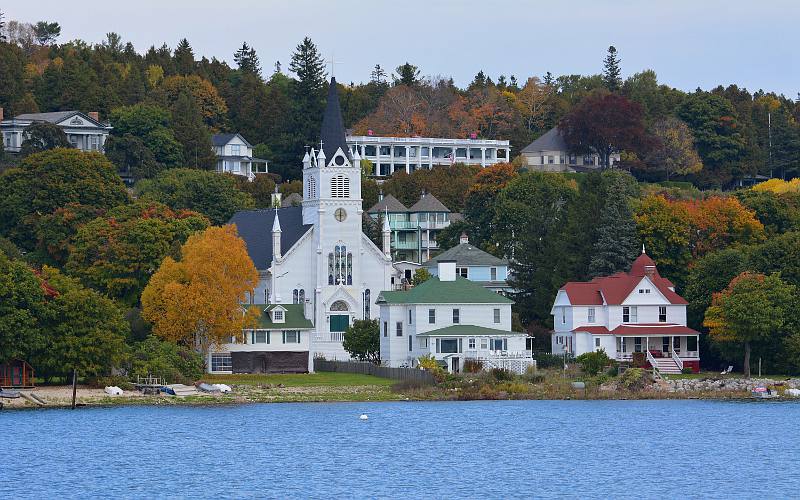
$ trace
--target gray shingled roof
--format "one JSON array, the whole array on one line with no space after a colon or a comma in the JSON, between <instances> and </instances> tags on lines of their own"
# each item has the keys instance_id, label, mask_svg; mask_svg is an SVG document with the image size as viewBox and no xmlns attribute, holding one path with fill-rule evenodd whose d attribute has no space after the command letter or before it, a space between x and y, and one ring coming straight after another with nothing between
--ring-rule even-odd
<instances>
[{"instance_id":1,"label":"gray shingled roof","mask_svg":"<svg viewBox=\"0 0 800 500\"><path fill-rule=\"evenodd\" d=\"M320 136L323 143L322 148L326 158L325 163L330 162L339 147L347 155L348 161L352 161L349 147L347 146L345 129L339 102L336 80L332 77L330 83L327 99L326 108L322 123Z\"/></svg>"},{"instance_id":2,"label":"gray shingled roof","mask_svg":"<svg viewBox=\"0 0 800 500\"><path fill-rule=\"evenodd\" d=\"M233 215L228 223L236 225L239 236L245 241L248 253L258 270L265 270L271 265L272 257L272 230L276 209L262 209L260 210L240 211ZM281 253L285 254L313 225L302 225L302 207L288 207L277 209L281 228Z\"/></svg>"},{"instance_id":3,"label":"gray shingled roof","mask_svg":"<svg viewBox=\"0 0 800 500\"><path fill-rule=\"evenodd\" d=\"M15 116L14 119L25 120L50 122L55 124L61 122L74 115L81 115L82 118L89 120L95 123L99 123L87 115L79 111L73 111L63 111L39 113L26 113Z\"/></svg>"},{"instance_id":4,"label":"gray shingled roof","mask_svg":"<svg viewBox=\"0 0 800 500\"><path fill-rule=\"evenodd\" d=\"M423 266L428 268L435 267L439 261L456 261L458 266L504 266L508 265L508 261L494 256L480 249L469 243L462 243L440 254L424 263Z\"/></svg>"},{"instance_id":5,"label":"gray shingled roof","mask_svg":"<svg viewBox=\"0 0 800 500\"><path fill-rule=\"evenodd\" d=\"M567 151L568 149L563 137L557 127L554 127L521 150L521 153L536 153L542 151Z\"/></svg>"},{"instance_id":6,"label":"gray shingled roof","mask_svg":"<svg viewBox=\"0 0 800 500\"><path fill-rule=\"evenodd\" d=\"M384 196L382 200L381 200L368 210L368 213L372 213L383 212L388 209L388 212L394 213L403 212L409 212L408 208L403 203L396 199L392 194Z\"/></svg>"},{"instance_id":7,"label":"gray shingled roof","mask_svg":"<svg viewBox=\"0 0 800 500\"><path fill-rule=\"evenodd\" d=\"M433 194L427 193L422 196L420 200L411 207L408 211L413 212L450 212L450 210L439 201Z\"/></svg>"},{"instance_id":8,"label":"gray shingled roof","mask_svg":"<svg viewBox=\"0 0 800 500\"><path fill-rule=\"evenodd\" d=\"M248 147L253 147L241 134L237 133L226 133L222 134L212 134L212 146L219 147L227 145L234 137L239 136L242 140Z\"/></svg>"},{"instance_id":9,"label":"gray shingled roof","mask_svg":"<svg viewBox=\"0 0 800 500\"><path fill-rule=\"evenodd\" d=\"M296 193L291 193L287 196L282 198L281 205L283 207L298 206L303 202L303 198L300 194Z\"/></svg>"}]
</instances>

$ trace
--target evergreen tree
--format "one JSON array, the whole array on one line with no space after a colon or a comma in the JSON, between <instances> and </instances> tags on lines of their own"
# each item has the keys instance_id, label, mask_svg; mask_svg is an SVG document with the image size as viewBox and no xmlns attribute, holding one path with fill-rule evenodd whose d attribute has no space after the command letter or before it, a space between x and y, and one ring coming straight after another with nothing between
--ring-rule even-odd
<instances>
[{"instance_id":1,"label":"evergreen tree","mask_svg":"<svg viewBox=\"0 0 800 500\"><path fill-rule=\"evenodd\" d=\"M608 47L608 54L604 60L603 83L604 85L609 91L614 92L618 91L621 87L622 83L621 77L620 60L617 54L617 49L613 46Z\"/></svg>"},{"instance_id":2,"label":"evergreen tree","mask_svg":"<svg viewBox=\"0 0 800 500\"><path fill-rule=\"evenodd\" d=\"M420 71L418 67L406 62L406 63L397 67L395 71L397 75L393 77L395 81L395 85L405 85L411 87L415 86L420 82L419 75Z\"/></svg>"},{"instance_id":3,"label":"evergreen tree","mask_svg":"<svg viewBox=\"0 0 800 500\"><path fill-rule=\"evenodd\" d=\"M589 271L591 276L606 276L622 271L626 271L638 253L639 241L636 225L629 202L630 186L636 182L629 174L620 172L609 172L603 175L606 186L604 195L605 203L599 215L599 220L596 231L596 238L594 242Z\"/></svg>"},{"instance_id":4,"label":"evergreen tree","mask_svg":"<svg viewBox=\"0 0 800 500\"><path fill-rule=\"evenodd\" d=\"M324 69L324 61L317 48L310 38L306 37L295 49L289 68L298 78L292 82L291 91L295 107L293 132L295 140L294 148L295 152L302 151L302 146L314 143L317 139L320 118L324 110L326 81L326 75Z\"/></svg>"},{"instance_id":5,"label":"evergreen tree","mask_svg":"<svg viewBox=\"0 0 800 500\"><path fill-rule=\"evenodd\" d=\"M386 73L379 64L376 64L373 69L370 76L370 82L379 85L383 85L386 80Z\"/></svg>"},{"instance_id":6,"label":"evergreen tree","mask_svg":"<svg viewBox=\"0 0 800 500\"><path fill-rule=\"evenodd\" d=\"M237 64L240 71L244 73L249 73L261 77L261 68L259 59L254 48L251 47L244 41L242 47L235 52L234 59Z\"/></svg>"},{"instance_id":7,"label":"evergreen tree","mask_svg":"<svg viewBox=\"0 0 800 500\"><path fill-rule=\"evenodd\" d=\"M58 22L53 22L39 21L34 26L34 32L37 42L43 46L47 46L55 42L55 41L61 33L61 28Z\"/></svg>"},{"instance_id":8,"label":"evergreen tree","mask_svg":"<svg viewBox=\"0 0 800 500\"><path fill-rule=\"evenodd\" d=\"M183 156L187 165L195 168L212 169L215 164L215 156L213 151L209 132L203 122L202 115L195 101L187 90L179 94L174 107L172 125L176 138L183 148Z\"/></svg>"},{"instance_id":9,"label":"evergreen tree","mask_svg":"<svg viewBox=\"0 0 800 500\"><path fill-rule=\"evenodd\" d=\"M195 68L195 63L193 51L187 39L183 37L180 41L174 52L174 62L176 70L179 74L186 75L191 74Z\"/></svg>"}]
</instances>

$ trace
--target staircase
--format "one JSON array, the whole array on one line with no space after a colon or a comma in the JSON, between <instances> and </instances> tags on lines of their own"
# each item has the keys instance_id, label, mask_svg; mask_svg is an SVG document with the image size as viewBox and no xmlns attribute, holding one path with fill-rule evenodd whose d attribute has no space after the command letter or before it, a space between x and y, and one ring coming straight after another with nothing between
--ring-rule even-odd
<instances>
[{"instance_id":1,"label":"staircase","mask_svg":"<svg viewBox=\"0 0 800 500\"><path fill-rule=\"evenodd\" d=\"M673 358L669 357L664 357L662 358L652 358L651 363L655 362L655 366L661 374L681 374L681 369Z\"/></svg>"}]
</instances>

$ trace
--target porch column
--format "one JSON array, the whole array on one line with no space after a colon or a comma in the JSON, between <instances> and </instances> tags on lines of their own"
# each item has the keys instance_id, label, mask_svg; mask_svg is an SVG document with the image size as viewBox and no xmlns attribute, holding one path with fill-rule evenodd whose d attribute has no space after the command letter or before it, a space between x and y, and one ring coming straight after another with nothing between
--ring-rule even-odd
<instances>
[{"instance_id":1,"label":"porch column","mask_svg":"<svg viewBox=\"0 0 800 500\"><path fill-rule=\"evenodd\" d=\"M481 147L481 165L484 169L486 166L486 147Z\"/></svg>"},{"instance_id":2,"label":"porch column","mask_svg":"<svg viewBox=\"0 0 800 500\"><path fill-rule=\"evenodd\" d=\"M429 169L431 170L433 169L434 155L433 157L434 144L430 142L429 153L429 158L428 156L429 162Z\"/></svg>"},{"instance_id":3,"label":"porch column","mask_svg":"<svg viewBox=\"0 0 800 500\"><path fill-rule=\"evenodd\" d=\"M407 174L410 173L410 145L409 147L408 144L405 147L405 169Z\"/></svg>"},{"instance_id":4,"label":"porch column","mask_svg":"<svg viewBox=\"0 0 800 500\"><path fill-rule=\"evenodd\" d=\"M389 170L388 170L390 177L394 172L394 145L390 145L390 163Z\"/></svg>"}]
</instances>

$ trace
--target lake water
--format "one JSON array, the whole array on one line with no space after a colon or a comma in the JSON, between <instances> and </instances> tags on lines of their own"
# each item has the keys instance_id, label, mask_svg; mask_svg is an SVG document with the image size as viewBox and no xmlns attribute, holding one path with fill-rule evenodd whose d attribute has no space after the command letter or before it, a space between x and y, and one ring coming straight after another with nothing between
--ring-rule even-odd
<instances>
[{"instance_id":1,"label":"lake water","mask_svg":"<svg viewBox=\"0 0 800 500\"><path fill-rule=\"evenodd\" d=\"M205 407L124 407L69 410L2 411L0 419L4 435L0 465L0 498L257 498L532 498L568 497L591 498L799 498L800 486L800 404L792 402L723 402L690 400L686 401L551 401L289 404L263 404ZM370 416L366 422L358 419L362 412Z\"/></svg>"}]
</instances>

